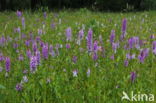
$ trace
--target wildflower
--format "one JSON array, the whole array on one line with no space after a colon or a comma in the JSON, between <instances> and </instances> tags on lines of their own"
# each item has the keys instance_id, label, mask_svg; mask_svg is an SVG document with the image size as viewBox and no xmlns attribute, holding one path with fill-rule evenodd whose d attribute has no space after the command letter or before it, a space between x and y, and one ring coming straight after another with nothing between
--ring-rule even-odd
<instances>
[{"instance_id":1,"label":"wildflower","mask_svg":"<svg viewBox=\"0 0 156 103\"><path fill-rule=\"evenodd\" d=\"M22 26L24 30L25 28L25 19L26 18L22 17Z\"/></svg>"},{"instance_id":2,"label":"wildflower","mask_svg":"<svg viewBox=\"0 0 156 103\"><path fill-rule=\"evenodd\" d=\"M0 61L6 60L5 59L4 57L1 53L0 55Z\"/></svg>"},{"instance_id":3,"label":"wildflower","mask_svg":"<svg viewBox=\"0 0 156 103\"><path fill-rule=\"evenodd\" d=\"M18 48L18 44L16 43L14 43L13 46L13 48Z\"/></svg>"},{"instance_id":4,"label":"wildflower","mask_svg":"<svg viewBox=\"0 0 156 103\"><path fill-rule=\"evenodd\" d=\"M48 44L45 44L42 48L42 54L44 59L48 59Z\"/></svg>"},{"instance_id":5,"label":"wildflower","mask_svg":"<svg viewBox=\"0 0 156 103\"><path fill-rule=\"evenodd\" d=\"M154 39L155 37L155 35L151 35L150 38L150 39Z\"/></svg>"},{"instance_id":6,"label":"wildflower","mask_svg":"<svg viewBox=\"0 0 156 103\"><path fill-rule=\"evenodd\" d=\"M140 41L139 37L134 37L135 43L135 48L140 49L141 44L140 43L141 39Z\"/></svg>"},{"instance_id":7,"label":"wildflower","mask_svg":"<svg viewBox=\"0 0 156 103\"><path fill-rule=\"evenodd\" d=\"M131 82L134 82L136 78L136 76L137 76L135 72L131 72L131 75L130 76Z\"/></svg>"},{"instance_id":8,"label":"wildflower","mask_svg":"<svg viewBox=\"0 0 156 103\"><path fill-rule=\"evenodd\" d=\"M51 44L49 48L50 55L54 57L55 55L55 51L54 53L53 46Z\"/></svg>"},{"instance_id":9,"label":"wildflower","mask_svg":"<svg viewBox=\"0 0 156 103\"><path fill-rule=\"evenodd\" d=\"M43 47L44 46L44 42L40 41L39 44L40 42L40 47Z\"/></svg>"},{"instance_id":10,"label":"wildflower","mask_svg":"<svg viewBox=\"0 0 156 103\"><path fill-rule=\"evenodd\" d=\"M132 37L128 40L129 48L131 49L135 46L138 50L140 48L139 41L139 37Z\"/></svg>"},{"instance_id":11,"label":"wildflower","mask_svg":"<svg viewBox=\"0 0 156 103\"><path fill-rule=\"evenodd\" d=\"M133 42L134 44L133 39L134 38L130 38L128 41L129 45L129 48L132 48L133 46Z\"/></svg>"},{"instance_id":12,"label":"wildflower","mask_svg":"<svg viewBox=\"0 0 156 103\"><path fill-rule=\"evenodd\" d=\"M114 41L115 37L115 30L113 30L111 31L110 40L111 45Z\"/></svg>"},{"instance_id":13,"label":"wildflower","mask_svg":"<svg viewBox=\"0 0 156 103\"><path fill-rule=\"evenodd\" d=\"M18 58L19 61L23 61L24 59L23 55L21 53Z\"/></svg>"},{"instance_id":14,"label":"wildflower","mask_svg":"<svg viewBox=\"0 0 156 103\"><path fill-rule=\"evenodd\" d=\"M62 22L61 18L59 18L59 24L63 23Z\"/></svg>"},{"instance_id":15,"label":"wildflower","mask_svg":"<svg viewBox=\"0 0 156 103\"><path fill-rule=\"evenodd\" d=\"M21 39L25 39L26 37L26 35L22 33L21 38Z\"/></svg>"},{"instance_id":16,"label":"wildflower","mask_svg":"<svg viewBox=\"0 0 156 103\"><path fill-rule=\"evenodd\" d=\"M69 49L70 48L70 44L66 44L66 48Z\"/></svg>"},{"instance_id":17,"label":"wildflower","mask_svg":"<svg viewBox=\"0 0 156 103\"><path fill-rule=\"evenodd\" d=\"M10 36L7 36L7 41L10 42L13 40Z\"/></svg>"},{"instance_id":18,"label":"wildflower","mask_svg":"<svg viewBox=\"0 0 156 103\"><path fill-rule=\"evenodd\" d=\"M112 54L110 58L112 60L114 60L114 54Z\"/></svg>"},{"instance_id":19,"label":"wildflower","mask_svg":"<svg viewBox=\"0 0 156 103\"><path fill-rule=\"evenodd\" d=\"M131 59L135 59L135 54L132 54L131 57Z\"/></svg>"},{"instance_id":20,"label":"wildflower","mask_svg":"<svg viewBox=\"0 0 156 103\"><path fill-rule=\"evenodd\" d=\"M27 68L26 70L25 68L23 71L23 74L27 74L28 72Z\"/></svg>"},{"instance_id":21,"label":"wildflower","mask_svg":"<svg viewBox=\"0 0 156 103\"><path fill-rule=\"evenodd\" d=\"M35 72L38 64L37 61L37 57L35 56L31 56L30 61L30 70L31 72Z\"/></svg>"},{"instance_id":22,"label":"wildflower","mask_svg":"<svg viewBox=\"0 0 156 103\"><path fill-rule=\"evenodd\" d=\"M130 55L128 52L126 55L126 59L132 60L130 59L135 59L135 54Z\"/></svg>"},{"instance_id":23,"label":"wildflower","mask_svg":"<svg viewBox=\"0 0 156 103\"><path fill-rule=\"evenodd\" d=\"M5 61L6 72L9 72L10 70L10 68L11 62L9 57L7 57L6 56Z\"/></svg>"},{"instance_id":24,"label":"wildflower","mask_svg":"<svg viewBox=\"0 0 156 103\"><path fill-rule=\"evenodd\" d=\"M112 48L114 52L115 54L118 47L119 49L119 42L115 43L113 41L112 46Z\"/></svg>"},{"instance_id":25,"label":"wildflower","mask_svg":"<svg viewBox=\"0 0 156 103\"><path fill-rule=\"evenodd\" d=\"M73 56L72 60L75 64L77 61L77 56Z\"/></svg>"},{"instance_id":26,"label":"wildflower","mask_svg":"<svg viewBox=\"0 0 156 103\"><path fill-rule=\"evenodd\" d=\"M46 11L45 13L44 11L43 15L46 20L47 15Z\"/></svg>"},{"instance_id":27,"label":"wildflower","mask_svg":"<svg viewBox=\"0 0 156 103\"><path fill-rule=\"evenodd\" d=\"M16 15L20 18L22 16L22 12L17 10Z\"/></svg>"},{"instance_id":28,"label":"wildflower","mask_svg":"<svg viewBox=\"0 0 156 103\"><path fill-rule=\"evenodd\" d=\"M49 78L47 78L46 82L48 85L51 81L51 79Z\"/></svg>"},{"instance_id":29,"label":"wildflower","mask_svg":"<svg viewBox=\"0 0 156 103\"><path fill-rule=\"evenodd\" d=\"M90 71L91 73L90 67L87 71L87 77L91 76L90 75Z\"/></svg>"},{"instance_id":30,"label":"wildflower","mask_svg":"<svg viewBox=\"0 0 156 103\"><path fill-rule=\"evenodd\" d=\"M81 40L83 39L84 35L84 30L82 28L79 32L78 38Z\"/></svg>"},{"instance_id":31,"label":"wildflower","mask_svg":"<svg viewBox=\"0 0 156 103\"><path fill-rule=\"evenodd\" d=\"M99 49L98 47L99 51L103 52L102 53L102 57L105 57L105 50L103 46L104 45L103 42L102 36L100 34L99 38L101 46L102 44L101 49L99 45Z\"/></svg>"},{"instance_id":32,"label":"wildflower","mask_svg":"<svg viewBox=\"0 0 156 103\"><path fill-rule=\"evenodd\" d=\"M78 75L78 70L74 69L76 70L73 70L73 77L77 77Z\"/></svg>"},{"instance_id":33,"label":"wildflower","mask_svg":"<svg viewBox=\"0 0 156 103\"><path fill-rule=\"evenodd\" d=\"M63 72L66 72L66 69L64 67Z\"/></svg>"},{"instance_id":34,"label":"wildflower","mask_svg":"<svg viewBox=\"0 0 156 103\"><path fill-rule=\"evenodd\" d=\"M97 67L98 67L99 63L97 61L94 66Z\"/></svg>"},{"instance_id":35,"label":"wildflower","mask_svg":"<svg viewBox=\"0 0 156 103\"><path fill-rule=\"evenodd\" d=\"M152 50L154 55L155 54L156 56L156 41L153 41L152 46Z\"/></svg>"},{"instance_id":36,"label":"wildflower","mask_svg":"<svg viewBox=\"0 0 156 103\"><path fill-rule=\"evenodd\" d=\"M96 41L94 42L93 51L93 60L97 60L98 56L97 54L98 48L98 42Z\"/></svg>"},{"instance_id":37,"label":"wildflower","mask_svg":"<svg viewBox=\"0 0 156 103\"><path fill-rule=\"evenodd\" d=\"M125 67L127 67L129 63L128 59L127 61L126 59L124 62Z\"/></svg>"},{"instance_id":38,"label":"wildflower","mask_svg":"<svg viewBox=\"0 0 156 103\"><path fill-rule=\"evenodd\" d=\"M38 29L38 35L42 35L43 33L42 29Z\"/></svg>"},{"instance_id":39,"label":"wildflower","mask_svg":"<svg viewBox=\"0 0 156 103\"><path fill-rule=\"evenodd\" d=\"M37 65L40 65L40 51L38 50L35 52L37 60Z\"/></svg>"},{"instance_id":40,"label":"wildflower","mask_svg":"<svg viewBox=\"0 0 156 103\"><path fill-rule=\"evenodd\" d=\"M141 51L138 57L138 59L139 59L141 63L143 63L145 58L148 56L149 50L150 49L146 48L142 50Z\"/></svg>"},{"instance_id":41,"label":"wildflower","mask_svg":"<svg viewBox=\"0 0 156 103\"><path fill-rule=\"evenodd\" d=\"M9 76L8 72L6 72L5 75L6 78L10 77Z\"/></svg>"},{"instance_id":42,"label":"wildflower","mask_svg":"<svg viewBox=\"0 0 156 103\"><path fill-rule=\"evenodd\" d=\"M25 43L25 44L28 48L30 45L30 40L26 40Z\"/></svg>"},{"instance_id":43,"label":"wildflower","mask_svg":"<svg viewBox=\"0 0 156 103\"><path fill-rule=\"evenodd\" d=\"M89 29L87 39L87 44L88 52L91 52L93 47L92 48L93 44L93 33L92 29Z\"/></svg>"},{"instance_id":44,"label":"wildflower","mask_svg":"<svg viewBox=\"0 0 156 103\"><path fill-rule=\"evenodd\" d=\"M19 53L19 51L20 50L16 49L16 53Z\"/></svg>"},{"instance_id":45,"label":"wildflower","mask_svg":"<svg viewBox=\"0 0 156 103\"><path fill-rule=\"evenodd\" d=\"M20 83L16 84L16 90L18 91L22 91L23 87L24 86Z\"/></svg>"},{"instance_id":46,"label":"wildflower","mask_svg":"<svg viewBox=\"0 0 156 103\"><path fill-rule=\"evenodd\" d=\"M123 19L122 22L122 34L120 38L122 40L125 38L126 34L127 23L127 19Z\"/></svg>"},{"instance_id":47,"label":"wildflower","mask_svg":"<svg viewBox=\"0 0 156 103\"><path fill-rule=\"evenodd\" d=\"M29 50L28 49L26 53L28 58L30 59L31 55L31 51Z\"/></svg>"},{"instance_id":48,"label":"wildflower","mask_svg":"<svg viewBox=\"0 0 156 103\"><path fill-rule=\"evenodd\" d=\"M27 76L23 76L23 80L20 82L25 83L29 82L28 81L28 80Z\"/></svg>"},{"instance_id":49,"label":"wildflower","mask_svg":"<svg viewBox=\"0 0 156 103\"><path fill-rule=\"evenodd\" d=\"M56 51L56 55L59 55L59 51L60 45L58 44L57 43L55 47Z\"/></svg>"},{"instance_id":50,"label":"wildflower","mask_svg":"<svg viewBox=\"0 0 156 103\"><path fill-rule=\"evenodd\" d=\"M99 39L101 44L103 44L103 40L102 35L99 35Z\"/></svg>"},{"instance_id":51,"label":"wildflower","mask_svg":"<svg viewBox=\"0 0 156 103\"><path fill-rule=\"evenodd\" d=\"M63 48L63 45L61 44L58 46L61 48Z\"/></svg>"},{"instance_id":52,"label":"wildflower","mask_svg":"<svg viewBox=\"0 0 156 103\"><path fill-rule=\"evenodd\" d=\"M127 24L127 19L123 19L122 24L122 32L126 32Z\"/></svg>"},{"instance_id":53,"label":"wildflower","mask_svg":"<svg viewBox=\"0 0 156 103\"><path fill-rule=\"evenodd\" d=\"M77 44L81 45L79 44L81 44L81 40L82 40L84 36L84 32L82 28L79 32L78 37Z\"/></svg>"},{"instance_id":54,"label":"wildflower","mask_svg":"<svg viewBox=\"0 0 156 103\"><path fill-rule=\"evenodd\" d=\"M81 53L85 51L84 50L83 48L79 48L79 50Z\"/></svg>"},{"instance_id":55,"label":"wildflower","mask_svg":"<svg viewBox=\"0 0 156 103\"><path fill-rule=\"evenodd\" d=\"M116 88L116 89L121 87L118 85L117 84L115 88Z\"/></svg>"},{"instance_id":56,"label":"wildflower","mask_svg":"<svg viewBox=\"0 0 156 103\"><path fill-rule=\"evenodd\" d=\"M4 45L6 41L6 39L3 35L0 39L0 46L4 46Z\"/></svg>"},{"instance_id":57,"label":"wildflower","mask_svg":"<svg viewBox=\"0 0 156 103\"><path fill-rule=\"evenodd\" d=\"M85 30L85 24L82 24L82 29Z\"/></svg>"},{"instance_id":58,"label":"wildflower","mask_svg":"<svg viewBox=\"0 0 156 103\"><path fill-rule=\"evenodd\" d=\"M21 31L20 27L19 27L15 29L15 32L19 33L20 35Z\"/></svg>"},{"instance_id":59,"label":"wildflower","mask_svg":"<svg viewBox=\"0 0 156 103\"><path fill-rule=\"evenodd\" d=\"M30 31L29 36L30 41L32 41L33 37L32 31L31 33Z\"/></svg>"},{"instance_id":60,"label":"wildflower","mask_svg":"<svg viewBox=\"0 0 156 103\"><path fill-rule=\"evenodd\" d=\"M34 52L34 54L37 50L37 45L36 41L33 41L32 47Z\"/></svg>"},{"instance_id":61,"label":"wildflower","mask_svg":"<svg viewBox=\"0 0 156 103\"><path fill-rule=\"evenodd\" d=\"M51 26L52 29L55 29L56 25L55 23L52 23Z\"/></svg>"},{"instance_id":62,"label":"wildflower","mask_svg":"<svg viewBox=\"0 0 156 103\"><path fill-rule=\"evenodd\" d=\"M41 40L40 36L37 36L36 39L36 41L40 41Z\"/></svg>"},{"instance_id":63,"label":"wildflower","mask_svg":"<svg viewBox=\"0 0 156 103\"><path fill-rule=\"evenodd\" d=\"M72 32L70 27L66 29L66 39L67 41L71 41L72 36Z\"/></svg>"},{"instance_id":64,"label":"wildflower","mask_svg":"<svg viewBox=\"0 0 156 103\"><path fill-rule=\"evenodd\" d=\"M102 52L103 51L102 46L98 46L98 51Z\"/></svg>"}]
</instances>

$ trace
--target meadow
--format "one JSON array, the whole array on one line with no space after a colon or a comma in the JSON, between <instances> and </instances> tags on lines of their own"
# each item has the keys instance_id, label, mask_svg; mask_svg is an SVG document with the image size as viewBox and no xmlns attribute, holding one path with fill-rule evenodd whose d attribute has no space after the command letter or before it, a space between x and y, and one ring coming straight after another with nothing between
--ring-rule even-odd
<instances>
[{"instance_id":1,"label":"meadow","mask_svg":"<svg viewBox=\"0 0 156 103\"><path fill-rule=\"evenodd\" d=\"M156 12L153 11L122 13L113 13L93 12L81 9L77 11L43 12L34 12L32 13L28 11L6 12L1 12L0 15L0 103L130 103L126 100L122 101L123 91L130 95L131 91L137 94L143 93L156 95ZM145 102L145 100L137 102L140 103Z\"/></svg>"}]
</instances>

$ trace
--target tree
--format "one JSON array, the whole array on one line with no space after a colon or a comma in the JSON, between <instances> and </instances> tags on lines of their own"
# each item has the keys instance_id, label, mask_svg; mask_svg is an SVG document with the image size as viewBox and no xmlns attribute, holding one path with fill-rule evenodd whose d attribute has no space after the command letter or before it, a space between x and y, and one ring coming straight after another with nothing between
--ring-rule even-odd
<instances>
[{"instance_id":1,"label":"tree","mask_svg":"<svg viewBox=\"0 0 156 103\"><path fill-rule=\"evenodd\" d=\"M5 10L6 8L6 0L0 0L0 5L1 9L0 7L1 10Z\"/></svg>"}]
</instances>

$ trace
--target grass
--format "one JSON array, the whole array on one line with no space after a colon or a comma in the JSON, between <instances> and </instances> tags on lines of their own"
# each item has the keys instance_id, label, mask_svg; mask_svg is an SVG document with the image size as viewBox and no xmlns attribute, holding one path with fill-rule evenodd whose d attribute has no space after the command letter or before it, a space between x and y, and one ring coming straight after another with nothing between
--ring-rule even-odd
<instances>
[{"instance_id":1,"label":"grass","mask_svg":"<svg viewBox=\"0 0 156 103\"><path fill-rule=\"evenodd\" d=\"M53 12L47 12L47 16L45 20L42 12L34 12L36 13L24 12L22 14L25 18L26 28L22 28L21 18L17 17L15 12L4 12L0 13L0 37L9 37L13 39L5 42L4 46L0 45L0 52L6 57L10 57L11 61L11 68L6 78L5 61L0 61L0 65L3 69L0 73L0 103L122 103L129 103L129 101L121 101L122 93L124 91L130 95L131 91L137 94L137 93L156 94L156 58L152 51L152 42L156 39L150 39L150 35L156 35L156 11L147 12L125 13L107 13L84 11L82 10L73 12L65 11L55 13ZM30 38L29 34L32 33L33 35L32 39L35 40L35 37L38 36L38 29L42 29L44 33L40 37L43 42L53 45L56 53L55 45L59 44L63 47L59 49L59 55L54 57L50 56L46 60L41 57L41 62L35 73L31 73L29 64L30 60L26 57L26 52L28 49L32 50L32 43L28 48L24 42ZM99 41L99 36L101 35L103 39L103 44L97 43L105 49L104 58L99 50L98 54L98 58L95 62L87 51L86 42L86 36L90 27L93 31L93 40ZM124 46L129 38L133 36L138 36L142 40L147 42L140 48L150 48L149 56L145 59L144 63L140 63L137 58L140 52L138 49L126 50L125 51ZM115 42L120 41L120 45L115 55L111 47L109 40L111 30L115 30L116 37L115 38ZM127 34L124 42L120 40L122 21L125 17L128 21L127 26ZM130 53L136 53L136 59L130 60L127 67L124 66L124 61L126 58L126 53ZM84 28L84 37L80 46L76 43L78 31L82 28ZM16 91L16 84L21 82L22 78L26 75L28 79L28 83L22 83L23 87L22 91ZM66 41L65 30L70 26L72 30L72 41ZM136 72L137 76L133 84L130 79L130 72ZM73 71L75 68L78 72L78 77L73 77ZM19 61L18 58L21 53L24 57L24 61ZM20 27L21 29L21 33L15 32L14 29ZM77 56L77 61L75 64L72 60L73 56ZM66 50L66 44L70 44L71 48ZM87 75L87 71L89 68L91 72L89 77ZM114 54L115 56L114 61L109 58ZM14 43L20 45L16 48L13 48ZM26 37L21 39L22 34L26 34ZM22 73L24 70L28 70L27 74ZM51 28L51 24L55 24L55 28ZM38 48L41 52L41 48L38 42Z\"/></svg>"}]
</instances>

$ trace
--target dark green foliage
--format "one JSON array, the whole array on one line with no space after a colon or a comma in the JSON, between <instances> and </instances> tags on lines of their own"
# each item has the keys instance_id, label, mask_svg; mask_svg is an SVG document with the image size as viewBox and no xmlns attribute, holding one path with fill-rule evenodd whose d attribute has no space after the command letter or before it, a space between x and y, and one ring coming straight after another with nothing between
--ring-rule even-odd
<instances>
[{"instance_id":1,"label":"dark green foliage","mask_svg":"<svg viewBox=\"0 0 156 103\"><path fill-rule=\"evenodd\" d=\"M156 0L0 0L0 10L9 10L26 9L30 9L34 10L43 7L48 7L50 9L54 9L54 8L58 9L69 8L88 8L94 10L103 10L118 11L129 10L129 7L132 7L131 11L132 10L143 10L156 9Z\"/></svg>"},{"instance_id":2,"label":"dark green foliage","mask_svg":"<svg viewBox=\"0 0 156 103\"><path fill-rule=\"evenodd\" d=\"M126 0L96 0L96 3L95 4L98 9L103 10L111 10L115 11L122 10L126 8L126 2L127 4Z\"/></svg>"},{"instance_id":3,"label":"dark green foliage","mask_svg":"<svg viewBox=\"0 0 156 103\"><path fill-rule=\"evenodd\" d=\"M140 5L141 9L156 9L156 0L143 0L143 3L142 1Z\"/></svg>"}]
</instances>

